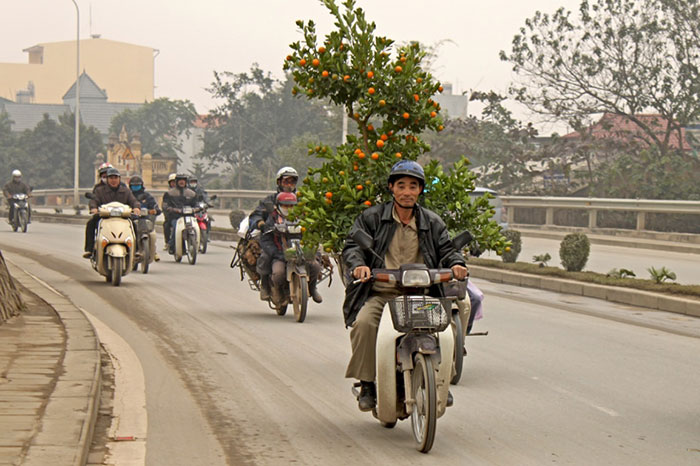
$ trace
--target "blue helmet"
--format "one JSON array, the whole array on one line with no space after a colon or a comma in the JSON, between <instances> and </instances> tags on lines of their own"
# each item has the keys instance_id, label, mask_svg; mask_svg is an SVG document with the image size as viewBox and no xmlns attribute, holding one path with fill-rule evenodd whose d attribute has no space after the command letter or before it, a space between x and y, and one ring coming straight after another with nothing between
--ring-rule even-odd
<instances>
[{"instance_id":1,"label":"blue helmet","mask_svg":"<svg viewBox=\"0 0 700 466\"><path fill-rule=\"evenodd\" d=\"M388 179L388 184L393 184L395 180L401 177L408 176L418 179L421 186L425 186L425 176L423 168L418 162L407 160L401 160L394 164L390 172Z\"/></svg>"}]
</instances>

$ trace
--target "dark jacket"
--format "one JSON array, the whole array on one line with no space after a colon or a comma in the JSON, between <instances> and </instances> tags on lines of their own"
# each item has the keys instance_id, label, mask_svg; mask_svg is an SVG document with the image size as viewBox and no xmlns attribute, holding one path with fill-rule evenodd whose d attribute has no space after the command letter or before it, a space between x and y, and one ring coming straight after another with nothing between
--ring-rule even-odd
<instances>
[{"instance_id":1,"label":"dark jacket","mask_svg":"<svg viewBox=\"0 0 700 466\"><path fill-rule=\"evenodd\" d=\"M262 229L263 233L260 238L260 245L264 252L273 260L284 260L284 255L283 234L277 231L275 227L275 223L280 223L282 219L277 211L273 211L268 217Z\"/></svg>"},{"instance_id":2,"label":"dark jacket","mask_svg":"<svg viewBox=\"0 0 700 466\"><path fill-rule=\"evenodd\" d=\"M196 202L200 202L202 201L208 204L210 203L210 199L208 194L204 188L199 184L198 184L195 189L189 188L190 189L194 191L196 196Z\"/></svg>"},{"instance_id":3,"label":"dark jacket","mask_svg":"<svg viewBox=\"0 0 700 466\"><path fill-rule=\"evenodd\" d=\"M185 206L196 207L196 196L195 192L188 188L183 188L175 187L166 192L163 197L163 209L166 213L169 219L178 219L182 214L182 208Z\"/></svg>"},{"instance_id":4,"label":"dark jacket","mask_svg":"<svg viewBox=\"0 0 700 466\"><path fill-rule=\"evenodd\" d=\"M142 207L144 207L148 210L155 210L157 215L161 214L161 210L157 203L155 199L151 194L143 189L137 192L132 192Z\"/></svg>"},{"instance_id":5,"label":"dark jacket","mask_svg":"<svg viewBox=\"0 0 700 466\"><path fill-rule=\"evenodd\" d=\"M31 190L29 186L21 180L17 183L14 179L5 184L3 189L3 193L6 198L10 198L15 194L21 193L26 194L30 194Z\"/></svg>"},{"instance_id":6,"label":"dark jacket","mask_svg":"<svg viewBox=\"0 0 700 466\"><path fill-rule=\"evenodd\" d=\"M276 202L276 198L280 191L282 190L278 187L277 191L267 196L260 202L253 212L249 215L249 228L251 231L258 228L257 224L260 220L267 221L270 211L274 206Z\"/></svg>"},{"instance_id":7,"label":"dark jacket","mask_svg":"<svg viewBox=\"0 0 700 466\"><path fill-rule=\"evenodd\" d=\"M112 202L119 202L128 205L133 209L141 207L139 203L132 193L129 188L122 183L121 182L117 188L112 188L107 184L99 185L95 189L94 195L89 204L90 209L95 209L102 205Z\"/></svg>"},{"instance_id":8,"label":"dark jacket","mask_svg":"<svg viewBox=\"0 0 700 466\"><path fill-rule=\"evenodd\" d=\"M441 218L433 212L416 204L415 215L420 250L423 256L425 264L430 268L446 267L450 268L455 265L466 265L463 257L455 248L449 237L447 229ZM355 220L351 233L358 229L365 230L374 240L373 249L380 257L384 257L398 225L392 216L393 200L386 203L374 206L366 210ZM362 306L369 297L372 286L372 282L353 284L351 279L346 281L346 291L343 309L346 327L352 325ZM357 266L367 266L371 268L378 268L382 267L381 261L368 251L364 251L348 236L342 253L342 257L347 272L351 273ZM442 287L435 286L430 289L430 294L434 296L442 296Z\"/></svg>"}]
</instances>

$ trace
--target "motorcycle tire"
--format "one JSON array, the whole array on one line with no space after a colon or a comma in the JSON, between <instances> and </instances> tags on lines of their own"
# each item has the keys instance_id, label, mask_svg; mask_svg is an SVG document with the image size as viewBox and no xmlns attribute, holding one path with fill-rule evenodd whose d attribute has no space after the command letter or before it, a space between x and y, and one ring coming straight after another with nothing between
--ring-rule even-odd
<instances>
[{"instance_id":1,"label":"motorcycle tire","mask_svg":"<svg viewBox=\"0 0 700 466\"><path fill-rule=\"evenodd\" d=\"M308 304L308 286L307 277L298 275L295 273L292 278L293 282L292 285L296 291L293 294L293 306L295 318L298 323L303 323L306 316Z\"/></svg>"},{"instance_id":2,"label":"motorcycle tire","mask_svg":"<svg viewBox=\"0 0 700 466\"><path fill-rule=\"evenodd\" d=\"M124 257L113 257L112 260L112 285L116 287L120 285L121 281L124 263Z\"/></svg>"},{"instance_id":3,"label":"motorcycle tire","mask_svg":"<svg viewBox=\"0 0 700 466\"><path fill-rule=\"evenodd\" d=\"M196 243L196 235L193 233L187 235L187 251L188 261L190 265L195 265L197 257L198 250L198 246Z\"/></svg>"},{"instance_id":4,"label":"motorcycle tire","mask_svg":"<svg viewBox=\"0 0 700 466\"><path fill-rule=\"evenodd\" d=\"M450 382L452 385L456 385L461 378L463 370L464 358L464 332L462 327L462 323L460 318L459 311L455 309L452 313L452 329L454 333L454 358L455 374Z\"/></svg>"},{"instance_id":5,"label":"motorcycle tire","mask_svg":"<svg viewBox=\"0 0 700 466\"><path fill-rule=\"evenodd\" d=\"M435 371L433 367L432 360L421 353L414 354L414 368L412 374L412 397L415 401L411 417L412 428L417 450L423 453L429 452L432 447L436 430L437 408L437 390L435 378Z\"/></svg>"},{"instance_id":6,"label":"motorcycle tire","mask_svg":"<svg viewBox=\"0 0 700 466\"><path fill-rule=\"evenodd\" d=\"M146 237L141 239L140 249L142 258L141 259L141 270L143 274L147 274L149 269L149 260L151 252L150 249L150 238Z\"/></svg>"},{"instance_id":7,"label":"motorcycle tire","mask_svg":"<svg viewBox=\"0 0 700 466\"><path fill-rule=\"evenodd\" d=\"M20 227L23 233L27 233L28 217L27 211L20 211L18 216L19 224Z\"/></svg>"},{"instance_id":8,"label":"motorcycle tire","mask_svg":"<svg viewBox=\"0 0 700 466\"><path fill-rule=\"evenodd\" d=\"M199 248L200 246L200 252L205 255L207 251L208 239L209 234L208 230L201 230L200 243Z\"/></svg>"},{"instance_id":9,"label":"motorcycle tire","mask_svg":"<svg viewBox=\"0 0 700 466\"><path fill-rule=\"evenodd\" d=\"M15 232L18 230L19 226L18 212L16 210L11 223L12 231Z\"/></svg>"}]
</instances>

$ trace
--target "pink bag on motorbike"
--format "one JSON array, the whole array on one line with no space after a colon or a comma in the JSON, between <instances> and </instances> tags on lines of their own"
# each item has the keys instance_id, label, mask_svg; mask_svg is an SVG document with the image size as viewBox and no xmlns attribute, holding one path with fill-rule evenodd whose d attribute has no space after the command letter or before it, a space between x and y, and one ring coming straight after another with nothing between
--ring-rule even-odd
<instances>
[{"instance_id":1,"label":"pink bag on motorbike","mask_svg":"<svg viewBox=\"0 0 700 466\"><path fill-rule=\"evenodd\" d=\"M484 297L484 293L476 286L472 280L468 280L467 286L469 293L472 297L476 298L475 301L477 302L476 306L473 306L472 313L474 313L474 320L477 320L483 318L483 311L482 304Z\"/></svg>"}]
</instances>

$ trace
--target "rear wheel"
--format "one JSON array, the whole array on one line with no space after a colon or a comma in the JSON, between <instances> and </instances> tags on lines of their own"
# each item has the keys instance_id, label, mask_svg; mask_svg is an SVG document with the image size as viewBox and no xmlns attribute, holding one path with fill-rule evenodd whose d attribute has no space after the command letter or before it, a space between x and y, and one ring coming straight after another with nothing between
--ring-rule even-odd
<instances>
[{"instance_id":1,"label":"rear wheel","mask_svg":"<svg viewBox=\"0 0 700 466\"><path fill-rule=\"evenodd\" d=\"M200 230L201 234L200 239L200 251L202 254L206 254L208 242L209 231L207 230Z\"/></svg>"},{"instance_id":2,"label":"rear wheel","mask_svg":"<svg viewBox=\"0 0 700 466\"><path fill-rule=\"evenodd\" d=\"M141 270L143 274L148 273L149 266L150 252L151 254L150 247L150 237L146 237L141 239L140 249L142 258L141 259Z\"/></svg>"},{"instance_id":3,"label":"rear wheel","mask_svg":"<svg viewBox=\"0 0 700 466\"><path fill-rule=\"evenodd\" d=\"M112 260L112 282L113 286L119 286L121 282L122 275L124 263L124 257L113 257Z\"/></svg>"},{"instance_id":4,"label":"rear wheel","mask_svg":"<svg viewBox=\"0 0 700 466\"><path fill-rule=\"evenodd\" d=\"M293 303L294 313L296 321L300 323L304 322L306 315L308 303L308 288L307 277L299 275L295 273L292 279L292 286L294 287L293 298Z\"/></svg>"},{"instance_id":5,"label":"rear wheel","mask_svg":"<svg viewBox=\"0 0 700 466\"><path fill-rule=\"evenodd\" d=\"M414 358L414 369L412 375L412 391L411 395L415 402L411 416L411 421L414 437L417 443L416 447L420 452L427 453L432 447L436 430L437 408L437 400L435 376L432 360L417 352Z\"/></svg>"},{"instance_id":6,"label":"rear wheel","mask_svg":"<svg viewBox=\"0 0 700 466\"><path fill-rule=\"evenodd\" d=\"M455 374L451 380L451 384L457 384L462 376L464 359L464 333L460 317L459 310L454 310L452 316L452 329L454 333L454 358Z\"/></svg>"},{"instance_id":7,"label":"rear wheel","mask_svg":"<svg viewBox=\"0 0 700 466\"><path fill-rule=\"evenodd\" d=\"M196 262L197 254L198 250L198 246L196 242L197 240L195 232L189 232L187 236L187 250L188 262L193 266Z\"/></svg>"},{"instance_id":8,"label":"rear wheel","mask_svg":"<svg viewBox=\"0 0 700 466\"><path fill-rule=\"evenodd\" d=\"M18 215L19 219L19 225L23 233L26 233L27 229L28 219L28 214L26 210L21 210Z\"/></svg>"}]
</instances>

